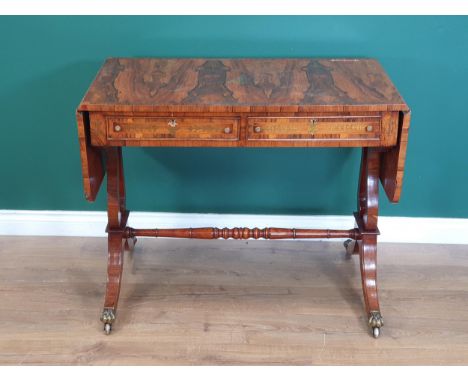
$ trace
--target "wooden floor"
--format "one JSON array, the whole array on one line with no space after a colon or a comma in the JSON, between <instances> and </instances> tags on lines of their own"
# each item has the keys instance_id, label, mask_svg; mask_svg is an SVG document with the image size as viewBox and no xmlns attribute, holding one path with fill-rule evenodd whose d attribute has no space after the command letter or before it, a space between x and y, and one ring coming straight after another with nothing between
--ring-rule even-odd
<instances>
[{"instance_id":1,"label":"wooden floor","mask_svg":"<svg viewBox=\"0 0 468 382\"><path fill-rule=\"evenodd\" d=\"M381 244L379 250L379 274L381 308L386 324L378 341L371 337L365 322L357 257L346 260L341 242L213 241L140 239L133 255L127 255L119 310L113 334L105 337L99 319L104 290L107 240L102 238L32 237L0 237L0 364L98 364L102 365L261 364L333 365L354 364L468 364L468 246Z\"/></svg>"}]
</instances>

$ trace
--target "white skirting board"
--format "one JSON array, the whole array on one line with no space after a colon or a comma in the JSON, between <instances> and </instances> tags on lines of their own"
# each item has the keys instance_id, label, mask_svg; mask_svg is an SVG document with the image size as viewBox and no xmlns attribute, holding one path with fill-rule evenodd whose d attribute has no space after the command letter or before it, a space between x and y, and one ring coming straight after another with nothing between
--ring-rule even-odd
<instances>
[{"instance_id":1,"label":"white skirting board","mask_svg":"<svg viewBox=\"0 0 468 382\"><path fill-rule=\"evenodd\" d=\"M349 229L354 227L354 218L350 216L319 216L269 215L181 213L131 212L129 220L129 225L135 228L143 228L222 227L255 227L312 228ZM71 236L100 237L105 236L105 229L107 221L107 212L59 211L0 210L0 235L47 236ZM468 219L435 218L394 217L380 216L379 221L379 227L380 231L379 242L422 243L455 244L468 244Z\"/></svg>"}]
</instances>

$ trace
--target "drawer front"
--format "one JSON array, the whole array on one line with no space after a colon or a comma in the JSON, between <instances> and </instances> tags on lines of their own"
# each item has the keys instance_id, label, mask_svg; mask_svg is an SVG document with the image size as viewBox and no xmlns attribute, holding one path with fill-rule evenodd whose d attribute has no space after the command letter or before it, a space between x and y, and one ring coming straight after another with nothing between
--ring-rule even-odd
<instances>
[{"instance_id":1,"label":"drawer front","mask_svg":"<svg viewBox=\"0 0 468 382\"><path fill-rule=\"evenodd\" d=\"M183 117L179 118L151 117L107 117L107 140L129 141L134 140L199 140L239 140L239 126L238 119L234 118L224 118L220 117L210 118Z\"/></svg>"},{"instance_id":2,"label":"drawer front","mask_svg":"<svg viewBox=\"0 0 468 382\"><path fill-rule=\"evenodd\" d=\"M381 127L381 119L379 116L351 117L344 117L280 117L264 118L256 117L248 118L247 139L250 140L319 140L332 141L366 140L377 141L380 139Z\"/></svg>"}]
</instances>

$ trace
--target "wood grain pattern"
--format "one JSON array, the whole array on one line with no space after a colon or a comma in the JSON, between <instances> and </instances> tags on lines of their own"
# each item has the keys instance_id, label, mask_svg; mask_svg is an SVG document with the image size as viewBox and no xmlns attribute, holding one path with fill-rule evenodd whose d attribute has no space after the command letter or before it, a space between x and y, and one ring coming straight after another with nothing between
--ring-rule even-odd
<instances>
[{"instance_id":1,"label":"wood grain pattern","mask_svg":"<svg viewBox=\"0 0 468 382\"><path fill-rule=\"evenodd\" d=\"M132 238L136 236L151 237L179 238L196 239L235 239L239 240L244 239L267 239L271 240L280 239L312 239L325 238L329 239L334 238L351 238L355 240L363 238L358 229L342 230L318 229L300 229L278 228L270 227L262 229L256 228L239 227L231 228L218 228L214 227L194 228L162 229L135 229L127 226L125 234L126 238Z\"/></svg>"},{"instance_id":2,"label":"wood grain pattern","mask_svg":"<svg viewBox=\"0 0 468 382\"><path fill-rule=\"evenodd\" d=\"M106 150L107 156L106 160L107 170L107 194L108 198L107 202L108 222L107 228L108 236L108 253L107 276L106 288L103 313L100 320L106 323L111 323L115 320L120 293L123 270L125 230L129 213L126 208L126 196L122 150L121 148L109 148ZM113 317L105 317L106 312Z\"/></svg>"},{"instance_id":3,"label":"wood grain pattern","mask_svg":"<svg viewBox=\"0 0 468 382\"><path fill-rule=\"evenodd\" d=\"M391 202L397 203L400 199L403 181L404 169L405 164L411 113L409 112L400 112L399 125L398 142L396 146L383 154L381 174L380 179L387 196Z\"/></svg>"},{"instance_id":4,"label":"wood grain pattern","mask_svg":"<svg viewBox=\"0 0 468 382\"><path fill-rule=\"evenodd\" d=\"M77 122L79 143L82 169L82 174L85 197L88 201L94 201L99 191L105 173L103 165L103 158L102 151L98 148L92 146L88 114L81 112L76 112L76 118Z\"/></svg>"},{"instance_id":5,"label":"wood grain pattern","mask_svg":"<svg viewBox=\"0 0 468 382\"><path fill-rule=\"evenodd\" d=\"M388 147L396 145L398 133L398 112L377 113L369 112L362 112L357 115L350 113L337 114L333 113L252 113L227 114L213 113L174 113L170 116L163 113L114 113L108 114L93 112L88 114L91 122L91 143L95 146L120 146L217 147ZM316 121L313 127L310 121ZM257 126L263 131L257 132Z\"/></svg>"},{"instance_id":6,"label":"wood grain pattern","mask_svg":"<svg viewBox=\"0 0 468 382\"><path fill-rule=\"evenodd\" d=\"M255 117L248 118L247 137L248 140L298 140L309 139L321 141L343 141L344 145L347 141L353 140L366 141L380 141L380 136L381 126L379 117L338 117L269 117L267 118Z\"/></svg>"},{"instance_id":7,"label":"wood grain pattern","mask_svg":"<svg viewBox=\"0 0 468 382\"><path fill-rule=\"evenodd\" d=\"M370 59L202 59L111 58L107 60L78 107L81 120L89 121L89 127L84 128L79 125L84 187L88 200L95 200L104 172L100 163L103 153L98 146L244 147L394 147L382 157L382 183L390 200L397 203L401 194L409 119L409 109L378 62ZM296 132L292 123L287 127L291 130L272 137L253 134L248 119L255 117L283 118L358 117L360 116L378 117L381 121L379 139L368 136L356 136L354 126L345 132L323 132L315 136ZM188 124L172 131L158 131L159 127L152 128L147 124L140 125L141 131L135 129L114 135L109 132L109 121L124 118L134 119L173 118L191 120L192 126ZM222 118L233 118L239 121L228 135L222 134L224 124L220 123L216 133L203 130L193 134L197 118L205 119ZM91 136L85 139L85 133Z\"/></svg>"},{"instance_id":8,"label":"wood grain pattern","mask_svg":"<svg viewBox=\"0 0 468 382\"><path fill-rule=\"evenodd\" d=\"M468 365L468 245L379 244L379 277L382 308L385 312L385 333L376 341L363 333L365 327L358 259L345 260L341 242L281 241L199 241L142 238L133 255L125 255L124 287L121 294L119 321L112 336L103 336L101 323L95 318L99 314L105 280L107 241L100 238L60 237L4 237L0 238L0 288L2 292L0 315L0 364L6 365Z\"/></svg>"},{"instance_id":9,"label":"wood grain pattern","mask_svg":"<svg viewBox=\"0 0 468 382\"><path fill-rule=\"evenodd\" d=\"M372 313L380 313L377 283L377 246L378 224L379 192L379 177L381 153L377 150L373 149L363 149L361 164L360 183L358 187L358 203L357 221L362 237L358 244L360 259L361 278L365 305L366 311L369 318Z\"/></svg>"},{"instance_id":10,"label":"wood grain pattern","mask_svg":"<svg viewBox=\"0 0 468 382\"><path fill-rule=\"evenodd\" d=\"M107 117L107 140L121 141L160 140L180 140L184 141L191 140L239 140L239 123L238 118L207 117L201 118L194 118L178 117L174 118L154 117Z\"/></svg>"},{"instance_id":11,"label":"wood grain pattern","mask_svg":"<svg viewBox=\"0 0 468 382\"><path fill-rule=\"evenodd\" d=\"M350 111L357 110L390 111L409 110L394 86L377 61L370 59L164 59L146 58L142 59L112 58L107 60L79 106L79 110L87 111L176 112L249 112Z\"/></svg>"}]
</instances>

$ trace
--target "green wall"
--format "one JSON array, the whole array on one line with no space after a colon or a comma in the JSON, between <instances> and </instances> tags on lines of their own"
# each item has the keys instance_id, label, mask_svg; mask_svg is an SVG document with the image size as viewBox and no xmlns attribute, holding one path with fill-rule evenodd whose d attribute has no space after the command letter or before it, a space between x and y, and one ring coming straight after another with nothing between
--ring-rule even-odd
<instances>
[{"instance_id":1,"label":"green wall","mask_svg":"<svg viewBox=\"0 0 468 382\"><path fill-rule=\"evenodd\" d=\"M413 111L405 181L401 203L392 206L383 196L381 214L403 216L468 217L468 17L103 17L24 17L0 17L0 101L2 137L0 143L0 209L105 210L105 193L102 189L96 204L89 204L84 200L74 110L104 59L109 56L216 57L374 57L379 59ZM129 208L133 210L158 211L302 214L349 214L354 208L359 153L358 149L128 149L124 149Z\"/></svg>"}]
</instances>

